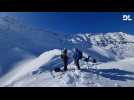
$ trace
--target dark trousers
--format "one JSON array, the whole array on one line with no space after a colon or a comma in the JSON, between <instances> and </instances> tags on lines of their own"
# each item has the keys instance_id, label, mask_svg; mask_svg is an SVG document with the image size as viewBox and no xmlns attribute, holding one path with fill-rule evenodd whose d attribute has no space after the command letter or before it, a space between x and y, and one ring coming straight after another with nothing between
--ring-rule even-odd
<instances>
[{"instance_id":1,"label":"dark trousers","mask_svg":"<svg viewBox=\"0 0 134 100\"><path fill-rule=\"evenodd\" d=\"M76 65L78 69L80 69L79 62L79 60L75 60L75 65Z\"/></svg>"},{"instance_id":2,"label":"dark trousers","mask_svg":"<svg viewBox=\"0 0 134 100\"><path fill-rule=\"evenodd\" d=\"M64 60L64 69L66 72L67 68L67 60Z\"/></svg>"}]
</instances>

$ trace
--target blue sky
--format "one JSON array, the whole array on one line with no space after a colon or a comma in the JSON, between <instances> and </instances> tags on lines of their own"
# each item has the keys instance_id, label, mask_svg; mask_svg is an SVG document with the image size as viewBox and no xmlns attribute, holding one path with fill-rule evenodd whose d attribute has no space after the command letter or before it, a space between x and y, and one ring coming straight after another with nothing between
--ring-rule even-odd
<instances>
[{"instance_id":1,"label":"blue sky","mask_svg":"<svg viewBox=\"0 0 134 100\"><path fill-rule=\"evenodd\" d=\"M20 12L8 13L8 12L4 14L8 14L16 17L21 21L24 23L34 27L42 28L50 31L64 33L71 33L88 32L97 33L114 32L121 32L134 33L134 13L128 12ZM121 16L125 14L127 15L129 14L133 20L131 21L123 21Z\"/></svg>"}]
</instances>

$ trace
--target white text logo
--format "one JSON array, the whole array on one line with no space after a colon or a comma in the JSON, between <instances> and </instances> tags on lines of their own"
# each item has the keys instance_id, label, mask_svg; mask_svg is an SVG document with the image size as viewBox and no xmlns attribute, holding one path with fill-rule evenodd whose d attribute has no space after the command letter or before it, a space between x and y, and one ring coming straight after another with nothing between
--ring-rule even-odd
<instances>
[{"instance_id":1,"label":"white text logo","mask_svg":"<svg viewBox=\"0 0 134 100\"><path fill-rule=\"evenodd\" d=\"M123 15L123 21L132 21L132 19L130 15Z\"/></svg>"}]
</instances>

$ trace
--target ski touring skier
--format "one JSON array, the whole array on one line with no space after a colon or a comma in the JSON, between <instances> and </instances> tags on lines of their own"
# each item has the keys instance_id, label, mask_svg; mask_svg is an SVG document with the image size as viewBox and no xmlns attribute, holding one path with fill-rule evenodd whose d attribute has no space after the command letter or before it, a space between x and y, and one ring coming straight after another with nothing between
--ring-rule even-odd
<instances>
[{"instance_id":1,"label":"ski touring skier","mask_svg":"<svg viewBox=\"0 0 134 100\"><path fill-rule=\"evenodd\" d=\"M64 48L61 54L61 59L63 60L64 66L64 71L67 71L68 59L67 53L67 49L65 48Z\"/></svg>"},{"instance_id":2,"label":"ski touring skier","mask_svg":"<svg viewBox=\"0 0 134 100\"><path fill-rule=\"evenodd\" d=\"M67 49L65 47L62 51L60 56L64 64L64 69L62 70L58 67L55 68L54 71L51 71L51 76L52 74L53 78L58 78L59 79L63 77L61 76L63 76L65 72L63 72L69 70L67 68L68 62ZM56 73L55 74L55 72L56 72ZM57 74L57 72L58 72L58 73Z\"/></svg>"},{"instance_id":3,"label":"ski touring skier","mask_svg":"<svg viewBox=\"0 0 134 100\"><path fill-rule=\"evenodd\" d=\"M82 52L77 48L75 48L74 50L73 59L74 57L74 62L78 69L79 71L80 69L79 60L82 59Z\"/></svg>"}]
</instances>

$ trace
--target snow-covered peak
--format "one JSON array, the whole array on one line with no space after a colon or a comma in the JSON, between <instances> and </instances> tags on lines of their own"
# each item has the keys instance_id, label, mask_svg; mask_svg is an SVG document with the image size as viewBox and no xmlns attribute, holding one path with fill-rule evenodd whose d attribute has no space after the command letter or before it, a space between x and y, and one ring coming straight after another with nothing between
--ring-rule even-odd
<instances>
[{"instance_id":1,"label":"snow-covered peak","mask_svg":"<svg viewBox=\"0 0 134 100\"><path fill-rule=\"evenodd\" d=\"M133 42L134 42L134 36L126 33L120 32L111 32L107 33L102 33L98 34L88 33L82 34L84 33L80 34L81 33L71 36L71 39L69 36L69 41L75 44L82 42L83 42L87 41L92 43L93 45L102 46L106 46L110 44L120 43Z\"/></svg>"},{"instance_id":2,"label":"snow-covered peak","mask_svg":"<svg viewBox=\"0 0 134 100\"><path fill-rule=\"evenodd\" d=\"M116 79L120 80L118 82L123 79L124 80L134 80L133 78L126 77L125 74L129 73L121 70L126 70L130 71L133 70L134 52L134 36L123 32L119 32L99 33L96 34L92 33L81 33L65 36L65 34L56 33L54 32L46 31L46 29L36 29L27 25L25 25L15 18L10 16L1 16L0 19L0 57L0 86L102 86L109 84L111 87L111 82L117 86L119 86L116 82L110 81ZM65 47L68 49L68 54L69 58L68 65L68 69L72 69L76 68L73 61L73 55L72 49L76 47L80 49L85 57L90 56L94 59L96 59L98 65L93 66L91 62L85 62L82 60L80 60L80 67L85 70L79 71L69 71L63 75L63 78L59 80L53 78L52 76L51 70L56 67L63 68L63 62L59 55L61 54L61 49ZM100 85L96 84L98 79L98 74L101 79L99 81ZM87 67L96 67L96 69L88 70ZM111 78L108 84L107 82L107 78ZM96 77L97 79L92 79ZM133 81L131 85L133 86ZM123 82L126 84L126 81ZM125 73L124 75L121 73ZM114 69L119 68L121 69Z\"/></svg>"},{"instance_id":3,"label":"snow-covered peak","mask_svg":"<svg viewBox=\"0 0 134 100\"><path fill-rule=\"evenodd\" d=\"M68 41L72 43L75 47L76 46L81 49L84 50L90 51L89 54L94 55L92 56L97 56L97 58L99 53L100 54L103 56L114 59L122 59L128 57L133 57L134 55L133 50L134 52L134 36L123 32L110 32L108 33L101 33L97 34L89 33L81 33L73 35L68 38ZM95 51L95 52L90 53L92 52L90 50ZM106 59L105 57L104 59ZM99 49L96 49L97 48ZM97 55L96 54L97 52Z\"/></svg>"}]
</instances>

